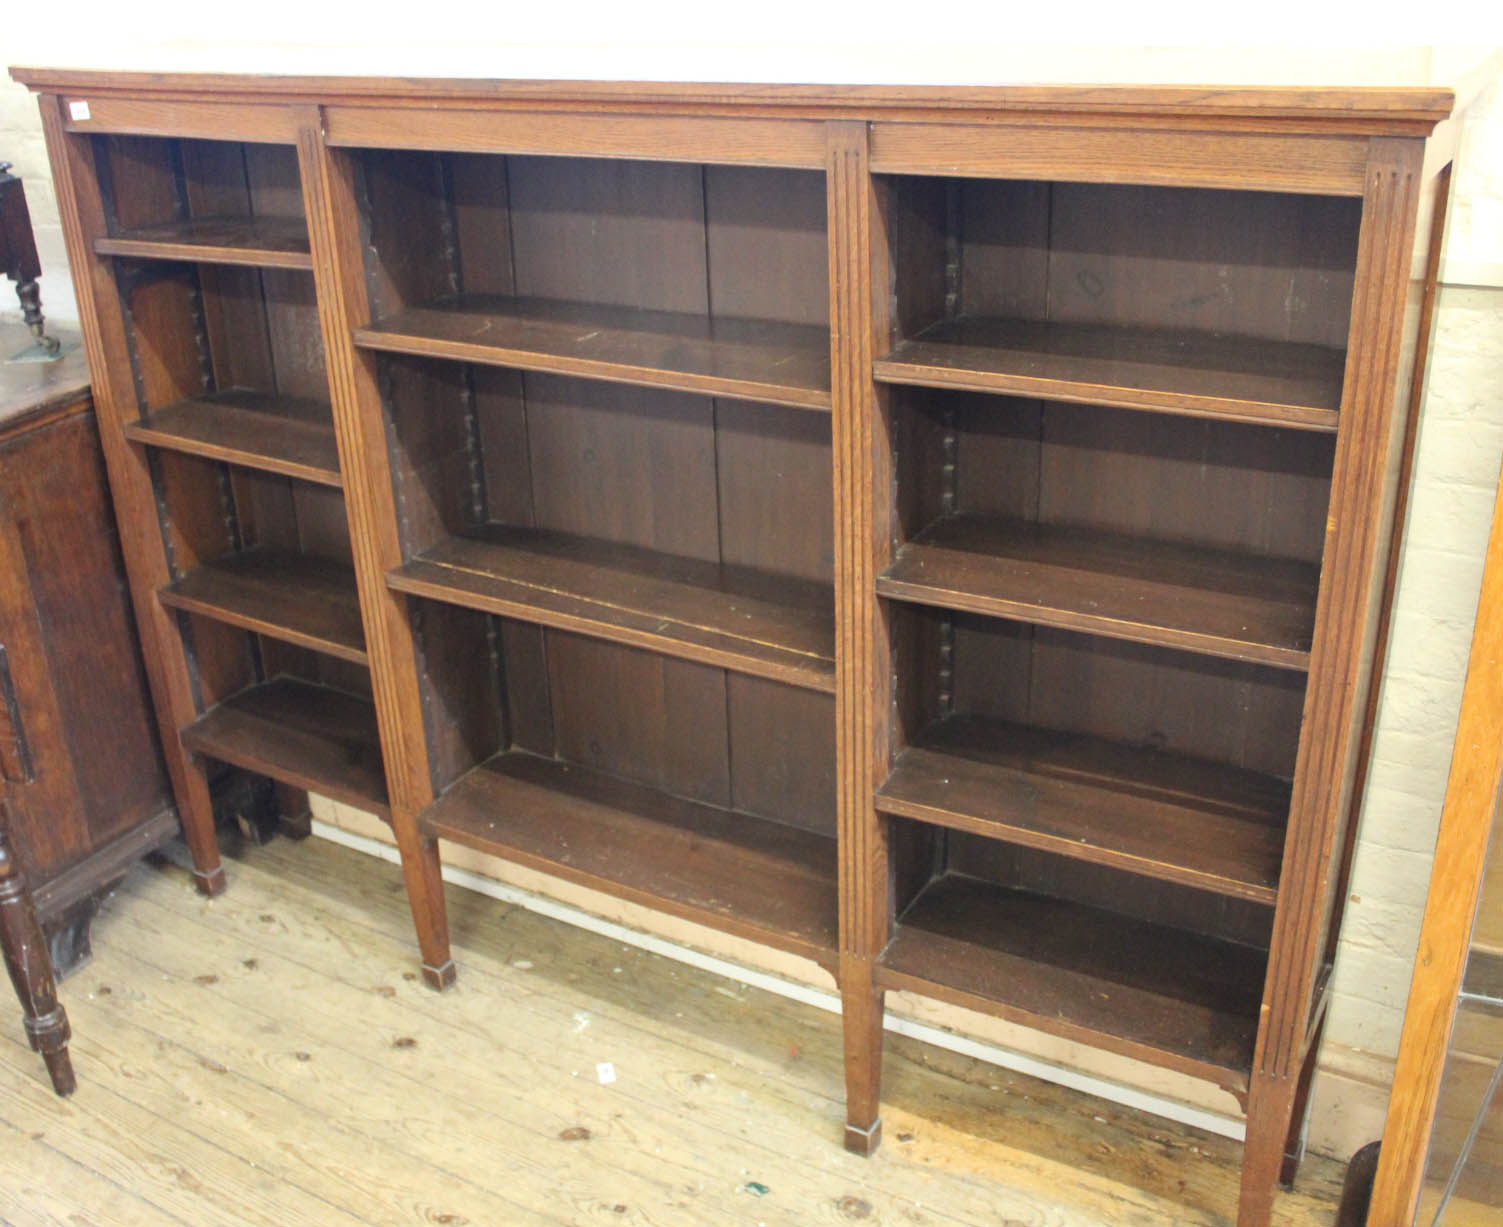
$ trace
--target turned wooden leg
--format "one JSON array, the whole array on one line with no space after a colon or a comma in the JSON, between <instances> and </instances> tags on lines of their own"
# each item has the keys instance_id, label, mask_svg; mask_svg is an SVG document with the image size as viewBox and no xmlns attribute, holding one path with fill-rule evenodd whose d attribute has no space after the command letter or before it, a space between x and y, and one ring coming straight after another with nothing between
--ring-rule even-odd
<instances>
[{"instance_id":1,"label":"turned wooden leg","mask_svg":"<svg viewBox=\"0 0 1503 1227\"><path fill-rule=\"evenodd\" d=\"M208 779L203 760L196 755L187 755L183 774L184 794L179 811L183 834L192 860L192 872L199 892L209 898L223 893L227 884L220 857L214 822L214 810Z\"/></svg>"},{"instance_id":2,"label":"turned wooden leg","mask_svg":"<svg viewBox=\"0 0 1503 1227\"><path fill-rule=\"evenodd\" d=\"M402 818L393 812L393 827L400 853L403 873L416 927L422 958L422 974L429 987L441 991L455 982L456 970L451 956L439 852L436 840L420 833L412 816Z\"/></svg>"},{"instance_id":3,"label":"turned wooden leg","mask_svg":"<svg viewBox=\"0 0 1503 1227\"><path fill-rule=\"evenodd\" d=\"M22 1006L25 1030L32 1048L42 1055L56 1093L65 1097L74 1091L76 1084L67 1046L71 1034L66 1014L58 1000L46 942L18 864L13 860L8 841L9 812L0 799L0 943L9 975Z\"/></svg>"},{"instance_id":4,"label":"turned wooden leg","mask_svg":"<svg viewBox=\"0 0 1503 1227\"><path fill-rule=\"evenodd\" d=\"M1293 1186L1304 1150L1306 1124L1309 1116L1311 1091L1318 1053L1325 1023L1323 1016L1305 1055L1295 1089L1279 1181L1286 1187Z\"/></svg>"},{"instance_id":5,"label":"turned wooden leg","mask_svg":"<svg viewBox=\"0 0 1503 1227\"><path fill-rule=\"evenodd\" d=\"M1293 1078L1275 1078L1254 1072L1249 1097L1237 1227L1269 1227L1274 1197L1278 1185L1289 1135L1298 1080Z\"/></svg>"},{"instance_id":6,"label":"turned wooden leg","mask_svg":"<svg viewBox=\"0 0 1503 1227\"><path fill-rule=\"evenodd\" d=\"M844 1139L846 1150L865 1156L872 1154L881 1143L880 1101L883 1041L884 992L874 984L874 968L870 962L850 956L841 956L841 990L847 1100L847 1120Z\"/></svg>"}]
</instances>

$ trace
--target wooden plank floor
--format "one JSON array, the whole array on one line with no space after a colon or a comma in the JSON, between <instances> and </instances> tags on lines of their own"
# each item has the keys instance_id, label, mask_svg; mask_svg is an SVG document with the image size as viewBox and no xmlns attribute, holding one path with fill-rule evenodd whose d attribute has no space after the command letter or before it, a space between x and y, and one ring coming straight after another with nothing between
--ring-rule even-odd
<instances>
[{"instance_id":1,"label":"wooden plank floor","mask_svg":"<svg viewBox=\"0 0 1503 1227\"><path fill-rule=\"evenodd\" d=\"M6 995L0 1021L0 1219L9 1224L140 1225L557 1224L844 1224L1021 1227L1228 1224L1235 1202L1240 1146L936 1049L889 1036L885 1147L869 1161L843 1153L839 1030L835 1017L454 887L449 894L460 983L441 997L419 983L409 918L397 868L316 839L246 850L230 867L231 891L213 902L197 898L179 861L137 866L94 927L95 959L63 984L80 1087L72 1101L54 1099ZM1335 1163L1309 1158L1296 1193L1280 1196L1274 1220L1283 1227L1330 1223L1342 1169ZM616 1081L602 1084L596 1065L612 1063Z\"/></svg>"}]
</instances>

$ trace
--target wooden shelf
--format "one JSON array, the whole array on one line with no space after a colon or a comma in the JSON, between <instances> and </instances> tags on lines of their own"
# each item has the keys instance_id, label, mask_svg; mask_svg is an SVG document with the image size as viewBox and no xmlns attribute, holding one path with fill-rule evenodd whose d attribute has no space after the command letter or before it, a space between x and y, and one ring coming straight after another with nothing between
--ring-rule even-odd
<instances>
[{"instance_id":1,"label":"wooden shelf","mask_svg":"<svg viewBox=\"0 0 1503 1227\"><path fill-rule=\"evenodd\" d=\"M1290 796L1289 783L1259 773L1077 735L1030 728L981 717L955 716L934 725L901 753L876 798L878 811L991 837L1214 892L1269 904L1275 900Z\"/></svg>"},{"instance_id":2,"label":"wooden shelf","mask_svg":"<svg viewBox=\"0 0 1503 1227\"><path fill-rule=\"evenodd\" d=\"M452 537L388 574L388 584L399 591L639 647L824 692L834 690L833 599L829 589L816 585L573 535L527 528L492 526L473 535Z\"/></svg>"},{"instance_id":3,"label":"wooden shelf","mask_svg":"<svg viewBox=\"0 0 1503 1227\"><path fill-rule=\"evenodd\" d=\"M329 406L313 402L273 397L245 390L233 389L176 402L124 427L126 437L136 442L270 472L333 487L343 486Z\"/></svg>"},{"instance_id":4,"label":"wooden shelf","mask_svg":"<svg viewBox=\"0 0 1503 1227\"><path fill-rule=\"evenodd\" d=\"M370 700L292 678L281 678L248 689L219 704L181 731L180 738L186 749L377 814L389 822L385 781L374 706Z\"/></svg>"},{"instance_id":5,"label":"wooden shelf","mask_svg":"<svg viewBox=\"0 0 1503 1227\"><path fill-rule=\"evenodd\" d=\"M160 599L168 606L204 616L362 665L367 663L355 575L348 567L324 560L278 550L259 549L207 562L160 592Z\"/></svg>"},{"instance_id":6,"label":"wooden shelf","mask_svg":"<svg viewBox=\"0 0 1503 1227\"><path fill-rule=\"evenodd\" d=\"M313 267L306 225L301 218L269 217L205 217L122 231L118 234L96 238L94 248L98 254L151 259L309 270Z\"/></svg>"},{"instance_id":7,"label":"wooden shelf","mask_svg":"<svg viewBox=\"0 0 1503 1227\"><path fill-rule=\"evenodd\" d=\"M432 834L607 893L830 964L837 950L837 884L835 840L792 827L676 797L602 773L521 752L505 752L468 772L420 817L424 828Z\"/></svg>"},{"instance_id":8,"label":"wooden shelf","mask_svg":"<svg viewBox=\"0 0 1503 1227\"><path fill-rule=\"evenodd\" d=\"M386 351L461 360L829 411L831 405L829 333L825 328L760 320L706 319L696 315L530 298L466 295L404 310L353 332L356 345Z\"/></svg>"},{"instance_id":9,"label":"wooden shelf","mask_svg":"<svg viewBox=\"0 0 1503 1227\"><path fill-rule=\"evenodd\" d=\"M899 550L891 566L877 580L877 592L890 598L1030 622L1297 670L1308 670L1318 571L1312 564L1215 549L1161 543L1116 534L962 514L937 520Z\"/></svg>"},{"instance_id":10,"label":"wooden shelf","mask_svg":"<svg viewBox=\"0 0 1503 1227\"><path fill-rule=\"evenodd\" d=\"M882 961L880 980L887 988L913 991L1241 1090L1248 1085L1263 989L1266 952L1133 919L1119 914L951 874L933 880L904 913Z\"/></svg>"},{"instance_id":11,"label":"wooden shelf","mask_svg":"<svg viewBox=\"0 0 1503 1227\"><path fill-rule=\"evenodd\" d=\"M1190 331L1042 322L988 317L962 317L933 324L874 363L875 377L882 382L956 388L1237 420L1333 432L1337 427L1345 362L1343 350L1316 345Z\"/></svg>"}]
</instances>

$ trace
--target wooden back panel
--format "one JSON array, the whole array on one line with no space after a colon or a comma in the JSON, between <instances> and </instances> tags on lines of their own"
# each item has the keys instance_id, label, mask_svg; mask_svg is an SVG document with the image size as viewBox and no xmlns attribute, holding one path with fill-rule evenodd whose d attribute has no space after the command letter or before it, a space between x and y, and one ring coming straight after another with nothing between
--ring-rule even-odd
<instances>
[{"instance_id":1,"label":"wooden back panel","mask_svg":"<svg viewBox=\"0 0 1503 1227\"><path fill-rule=\"evenodd\" d=\"M403 549L410 556L467 525L491 522L556 530L828 585L834 581L829 419L810 412L529 372L392 357L383 361L391 443L404 514ZM362 156L371 246L367 273L377 315L454 292L506 294L643 307L713 317L753 317L819 324L829 317L824 184L818 173L589 159L370 153ZM508 743L591 765L671 792L834 831L832 699L645 652L502 620L488 634L504 678ZM463 657L448 677L429 655L426 682L445 710L456 707L467 683ZM452 781L466 756L442 753L441 784ZM477 714L460 740L483 742Z\"/></svg>"}]
</instances>

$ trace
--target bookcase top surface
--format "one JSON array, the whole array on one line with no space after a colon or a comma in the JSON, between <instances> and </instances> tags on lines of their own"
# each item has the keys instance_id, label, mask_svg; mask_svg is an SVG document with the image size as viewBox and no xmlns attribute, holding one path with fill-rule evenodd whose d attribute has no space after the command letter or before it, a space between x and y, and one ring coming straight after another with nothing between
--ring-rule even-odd
<instances>
[{"instance_id":1,"label":"bookcase top surface","mask_svg":"<svg viewBox=\"0 0 1503 1227\"><path fill-rule=\"evenodd\" d=\"M1055 113L1063 117L1129 117L1160 121L1191 120L1214 123L1335 126L1350 131L1422 134L1451 114L1456 98L1450 89L1426 87L1348 87L1180 85L847 85L377 77L118 71L17 66L9 70L15 80L37 91L67 91L160 99L213 97L214 101L267 101L473 107L555 106L703 113L733 110L841 117L893 118L906 116L1005 117L1012 112Z\"/></svg>"}]
</instances>

